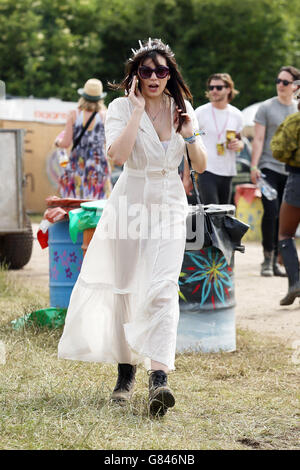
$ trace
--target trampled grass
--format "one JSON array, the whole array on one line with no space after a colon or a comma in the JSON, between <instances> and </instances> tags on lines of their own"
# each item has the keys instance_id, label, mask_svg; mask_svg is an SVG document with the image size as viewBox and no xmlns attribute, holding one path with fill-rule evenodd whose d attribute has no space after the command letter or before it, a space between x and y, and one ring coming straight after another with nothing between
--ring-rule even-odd
<instances>
[{"instance_id":1,"label":"trampled grass","mask_svg":"<svg viewBox=\"0 0 300 470\"><path fill-rule=\"evenodd\" d=\"M176 359L176 372L170 374L169 382L176 396L176 404L163 419L150 418L147 409L147 375L144 369L138 368L136 390L131 403L123 407L109 403L109 397L116 381L116 366L57 360L57 344L62 331L30 327L17 331L12 329L10 321L39 308L47 307L48 293L37 289L25 287L15 281L9 272L0 270L0 339L7 355L0 360L0 449L9 449L217 449L299 449L299 364L292 360L293 352L277 339L260 336L248 331L237 331L237 351L233 353L203 354L179 354Z\"/></svg>"}]
</instances>

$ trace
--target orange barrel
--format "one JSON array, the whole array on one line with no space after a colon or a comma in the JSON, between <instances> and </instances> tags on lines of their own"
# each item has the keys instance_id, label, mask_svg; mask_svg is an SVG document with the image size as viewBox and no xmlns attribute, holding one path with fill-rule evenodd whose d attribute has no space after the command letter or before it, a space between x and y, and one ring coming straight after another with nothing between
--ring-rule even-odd
<instances>
[{"instance_id":1,"label":"orange barrel","mask_svg":"<svg viewBox=\"0 0 300 470\"><path fill-rule=\"evenodd\" d=\"M95 228L88 228L83 231L83 243L81 247L82 248L83 256L84 257L86 253L86 251L93 236L95 231Z\"/></svg>"}]
</instances>

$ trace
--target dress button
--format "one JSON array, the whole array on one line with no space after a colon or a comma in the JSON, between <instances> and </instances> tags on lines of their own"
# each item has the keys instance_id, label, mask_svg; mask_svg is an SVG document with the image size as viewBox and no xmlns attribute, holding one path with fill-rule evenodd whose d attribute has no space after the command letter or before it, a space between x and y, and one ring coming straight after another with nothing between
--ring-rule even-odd
<instances>
[{"instance_id":1,"label":"dress button","mask_svg":"<svg viewBox=\"0 0 300 470\"><path fill-rule=\"evenodd\" d=\"M167 174L167 172L164 168L161 173L162 173L163 176Z\"/></svg>"}]
</instances>

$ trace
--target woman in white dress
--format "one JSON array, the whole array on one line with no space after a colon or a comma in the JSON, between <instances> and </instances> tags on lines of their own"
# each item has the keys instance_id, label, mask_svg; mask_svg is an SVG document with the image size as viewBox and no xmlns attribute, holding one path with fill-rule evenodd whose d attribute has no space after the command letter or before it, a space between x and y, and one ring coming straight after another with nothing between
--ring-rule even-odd
<instances>
[{"instance_id":1,"label":"woman in white dress","mask_svg":"<svg viewBox=\"0 0 300 470\"><path fill-rule=\"evenodd\" d=\"M126 401L131 397L135 380L136 365L142 362L149 371L149 410L152 415L164 415L168 408L175 404L174 396L167 383L167 373L174 369L177 329L179 314L178 283L185 247L187 200L178 171L187 143L193 167L197 172L204 172L206 165L206 153L200 137L196 136L197 122L192 106L184 97L191 99L191 94L179 71L172 50L159 39L150 40L135 51L127 63L125 80L117 87L125 89L126 97L115 99L108 107L105 126L107 154L116 165L124 165L123 171L109 198L83 262L80 274L71 296L63 334L60 341L58 351L60 358L88 361L118 363L118 380L111 397L114 401Z\"/></svg>"}]
</instances>

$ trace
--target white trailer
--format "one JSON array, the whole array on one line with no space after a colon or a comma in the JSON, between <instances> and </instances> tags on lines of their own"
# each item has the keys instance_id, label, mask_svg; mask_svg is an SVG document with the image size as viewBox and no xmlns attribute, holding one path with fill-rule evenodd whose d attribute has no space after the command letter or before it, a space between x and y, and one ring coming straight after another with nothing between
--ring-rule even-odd
<instances>
[{"instance_id":1,"label":"white trailer","mask_svg":"<svg viewBox=\"0 0 300 470\"><path fill-rule=\"evenodd\" d=\"M19 269L29 262L31 256L33 243L32 229L30 220L26 213L25 209L23 192L25 181L23 170L23 144L25 132L21 129L0 129L0 263L5 265L12 269Z\"/></svg>"}]
</instances>

